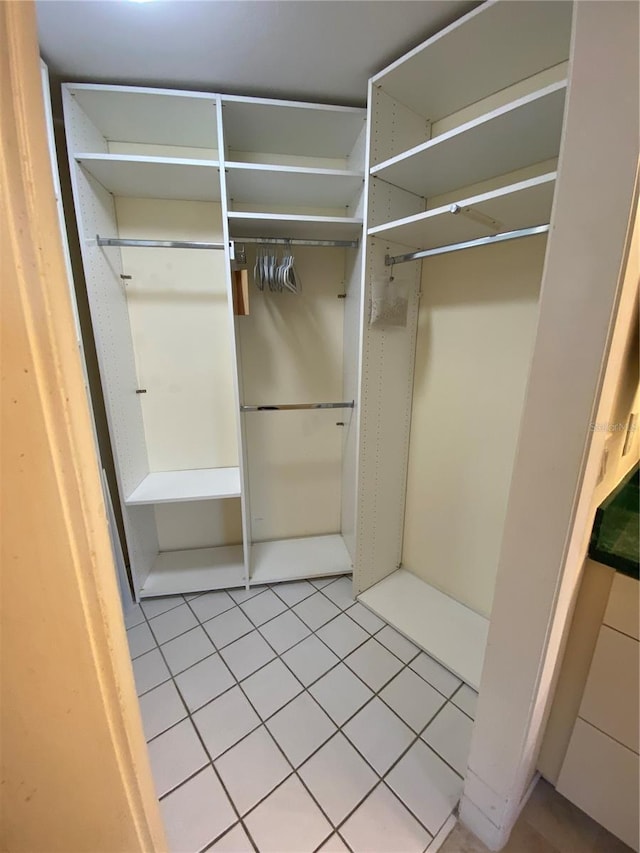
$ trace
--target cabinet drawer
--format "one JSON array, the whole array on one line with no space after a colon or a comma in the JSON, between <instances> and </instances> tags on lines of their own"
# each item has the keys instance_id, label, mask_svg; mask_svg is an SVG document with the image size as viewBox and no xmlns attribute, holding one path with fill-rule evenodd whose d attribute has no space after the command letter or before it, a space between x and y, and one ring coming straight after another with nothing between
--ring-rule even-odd
<instances>
[{"instance_id":1,"label":"cabinet drawer","mask_svg":"<svg viewBox=\"0 0 640 853\"><path fill-rule=\"evenodd\" d=\"M604 625L600 631L579 712L579 716L637 753L639 748L638 724L639 712L639 642Z\"/></svg>"},{"instance_id":2,"label":"cabinet drawer","mask_svg":"<svg viewBox=\"0 0 640 853\"><path fill-rule=\"evenodd\" d=\"M636 579L617 573L613 581L609 598L603 621L603 623L638 640L640 633L640 583Z\"/></svg>"},{"instance_id":3,"label":"cabinet drawer","mask_svg":"<svg viewBox=\"0 0 640 853\"><path fill-rule=\"evenodd\" d=\"M638 755L615 741L578 717L575 725L567 753L558 779L557 790L611 832L638 852L638 803L639 795L638 772Z\"/></svg>"}]
</instances>

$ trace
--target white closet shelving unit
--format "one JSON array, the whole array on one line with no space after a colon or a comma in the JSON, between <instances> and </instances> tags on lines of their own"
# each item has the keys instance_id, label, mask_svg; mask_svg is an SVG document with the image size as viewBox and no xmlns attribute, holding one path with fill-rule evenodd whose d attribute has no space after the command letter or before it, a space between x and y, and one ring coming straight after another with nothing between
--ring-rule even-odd
<instances>
[{"instance_id":1,"label":"white closet shelving unit","mask_svg":"<svg viewBox=\"0 0 640 853\"><path fill-rule=\"evenodd\" d=\"M365 110L189 92L89 84L63 86L65 124L82 254L136 597L205 590L351 571L354 548L356 416L353 410L240 413L241 404L351 402L356 398L361 238L363 230ZM301 295L250 292L256 316L233 317L231 266L236 238L246 238L251 256L256 238L285 238L312 243L299 250L303 289ZM292 477L287 456L306 459L305 479ZM270 368L259 372L260 385L252 384L252 364ZM317 248L317 240L339 244L333 248ZM284 519L290 506L295 510L290 523Z\"/></svg>"},{"instance_id":2,"label":"white closet shelving unit","mask_svg":"<svg viewBox=\"0 0 640 853\"><path fill-rule=\"evenodd\" d=\"M363 306L368 305L372 280L389 272L389 259L419 253L444 254L471 240L500 241L501 235L550 225L569 69L572 4L560 2L509 3L499 0L481 6L374 76L370 83L370 143L368 153L369 182ZM475 688L479 686L489 620L420 577L425 567L405 565L404 546L408 463L415 421L414 374L420 295L431 285L427 275L422 276L420 255L414 261L392 267L394 277L408 283L409 305L407 328L372 329L363 316L361 417L357 525L354 587L360 600ZM458 535L473 537L472 525Z\"/></svg>"}]
</instances>

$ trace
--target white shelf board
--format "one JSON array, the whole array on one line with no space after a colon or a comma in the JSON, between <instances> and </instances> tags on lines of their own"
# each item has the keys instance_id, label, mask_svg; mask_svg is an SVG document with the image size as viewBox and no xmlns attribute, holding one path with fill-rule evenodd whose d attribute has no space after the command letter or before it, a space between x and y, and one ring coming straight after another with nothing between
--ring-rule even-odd
<instances>
[{"instance_id":1,"label":"white shelf board","mask_svg":"<svg viewBox=\"0 0 640 853\"><path fill-rule=\"evenodd\" d=\"M549 223L555 186L556 172L551 172L488 192L462 199L455 203L463 210L452 215L450 204L369 229L369 235L387 239L414 249L428 249L491 235L501 231L515 230ZM472 208L472 214L477 213L494 221L495 227L468 217L463 211L467 208Z\"/></svg>"},{"instance_id":2,"label":"white shelf board","mask_svg":"<svg viewBox=\"0 0 640 853\"><path fill-rule=\"evenodd\" d=\"M426 197L438 195L558 156L563 121L566 80L547 86L389 159L371 169L371 174L397 186Z\"/></svg>"},{"instance_id":3,"label":"white shelf board","mask_svg":"<svg viewBox=\"0 0 640 853\"><path fill-rule=\"evenodd\" d=\"M160 552L140 592L142 598L245 586L244 572L243 549L241 545L211 548L164 552Z\"/></svg>"},{"instance_id":4,"label":"white shelf board","mask_svg":"<svg viewBox=\"0 0 640 853\"><path fill-rule=\"evenodd\" d=\"M238 497L241 495L239 467L225 467L220 468L182 470L150 473L125 500L126 505L134 505L192 501Z\"/></svg>"},{"instance_id":5,"label":"white shelf board","mask_svg":"<svg viewBox=\"0 0 640 853\"><path fill-rule=\"evenodd\" d=\"M250 581L252 585L350 573L352 569L351 559L341 534L329 535L255 543L251 546L251 560Z\"/></svg>"},{"instance_id":6,"label":"white shelf board","mask_svg":"<svg viewBox=\"0 0 640 853\"><path fill-rule=\"evenodd\" d=\"M296 239L351 240L360 239L362 230L362 219L347 217L295 215L243 212L234 212L230 211L228 215L230 236L236 238L244 236L251 237L280 237Z\"/></svg>"},{"instance_id":7,"label":"white shelf board","mask_svg":"<svg viewBox=\"0 0 640 853\"><path fill-rule=\"evenodd\" d=\"M486 3L438 33L375 76L372 81L401 103L431 121L436 121L509 86L568 59L570 51L572 2L543 2L515 3L503 2Z\"/></svg>"},{"instance_id":8,"label":"white shelf board","mask_svg":"<svg viewBox=\"0 0 640 853\"><path fill-rule=\"evenodd\" d=\"M358 596L358 600L476 690L479 688L490 620L481 616L428 584L407 570L399 569Z\"/></svg>"},{"instance_id":9,"label":"white shelf board","mask_svg":"<svg viewBox=\"0 0 640 853\"><path fill-rule=\"evenodd\" d=\"M329 158L347 158L366 123L366 109L272 100L258 100L222 96L222 109L225 144L230 150Z\"/></svg>"},{"instance_id":10,"label":"white shelf board","mask_svg":"<svg viewBox=\"0 0 640 853\"><path fill-rule=\"evenodd\" d=\"M68 84L68 90L94 124L107 140L112 141L217 149L216 94L202 93L134 87L121 87L96 84Z\"/></svg>"},{"instance_id":11,"label":"white shelf board","mask_svg":"<svg viewBox=\"0 0 640 853\"><path fill-rule=\"evenodd\" d=\"M354 197L362 189L364 178L362 174L354 171L326 169L319 169L237 163L226 162L228 188L230 197L234 202L264 205L272 204L283 205L288 204L322 208L334 208L345 207L353 202Z\"/></svg>"},{"instance_id":12,"label":"white shelf board","mask_svg":"<svg viewBox=\"0 0 640 853\"><path fill-rule=\"evenodd\" d=\"M218 161L131 155L78 153L74 156L77 162L115 196L139 198L168 199L203 201L221 201Z\"/></svg>"}]
</instances>

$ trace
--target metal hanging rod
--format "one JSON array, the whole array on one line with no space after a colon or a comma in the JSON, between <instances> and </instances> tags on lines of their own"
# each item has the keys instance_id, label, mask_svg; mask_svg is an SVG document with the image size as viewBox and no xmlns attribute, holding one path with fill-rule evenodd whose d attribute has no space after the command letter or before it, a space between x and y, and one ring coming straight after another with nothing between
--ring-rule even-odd
<instances>
[{"instance_id":1,"label":"metal hanging rod","mask_svg":"<svg viewBox=\"0 0 640 853\"><path fill-rule=\"evenodd\" d=\"M274 411L304 410L317 409L333 409L354 408L354 401L346 402L316 403L266 405L240 405L241 412Z\"/></svg>"},{"instance_id":2,"label":"metal hanging rod","mask_svg":"<svg viewBox=\"0 0 640 853\"><path fill-rule=\"evenodd\" d=\"M396 256L385 255L385 265L390 266L450 252L531 236L549 231L551 225L548 224L500 233L468 241Z\"/></svg>"},{"instance_id":3,"label":"metal hanging rod","mask_svg":"<svg viewBox=\"0 0 640 853\"><path fill-rule=\"evenodd\" d=\"M345 248L357 248L359 244L358 240L353 241L333 240L307 239L274 238L254 237L235 237L234 242L239 243L296 246L330 247Z\"/></svg>"},{"instance_id":4,"label":"metal hanging rod","mask_svg":"<svg viewBox=\"0 0 640 853\"><path fill-rule=\"evenodd\" d=\"M98 246L138 247L159 248L203 249L212 250L225 250L225 243L217 243L186 241L162 240L129 239L115 238L105 238L98 236L96 238Z\"/></svg>"}]
</instances>

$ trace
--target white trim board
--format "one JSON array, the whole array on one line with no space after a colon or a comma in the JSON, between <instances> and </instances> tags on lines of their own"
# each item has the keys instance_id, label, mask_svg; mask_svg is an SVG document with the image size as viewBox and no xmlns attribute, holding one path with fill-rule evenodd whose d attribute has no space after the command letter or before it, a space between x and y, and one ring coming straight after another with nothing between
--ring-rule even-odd
<instances>
[{"instance_id":1,"label":"white trim board","mask_svg":"<svg viewBox=\"0 0 640 853\"><path fill-rule=\"evenodd\" d=\"M352 569L351 557L340 534L329 535L256 543L252 544L250 583L252 585L350 573Z\"/></svg>"},{"instance_id":2,"label":"white trim board","mask_svg":"<svg viewBox=\"0 0 640 853\"><path fill-rule=\"evenodd\" d=\"M153 472L147 475L131 494L124 501L128 505L152 504L170 502L179 502L239 497L241 493L239 467L225 467L220 468L180 470L161 472Z\"/></svg>"},{"instance_id":3,"label":"white trim board","mask_svg":"<svg viewBox=\"0 0 640 853\"><path fill-rule=\"evenodd\" d=\"M159 553L140 593L141 598L245 586L243 549L241 545L211 548L164 552Z\"/></svg>"},{"instance_id":4,"label":"white trim board","mask_svg":"<svg viewBox=\"0 0 640 853\"><path fill-rule=\"evenodd\" d=\"M358 596L358 600L441 663L474 689L479 689L489 625L489 620L481 616L428 584L405 569L399 569Z\"/></svg>"}]
</instances>

